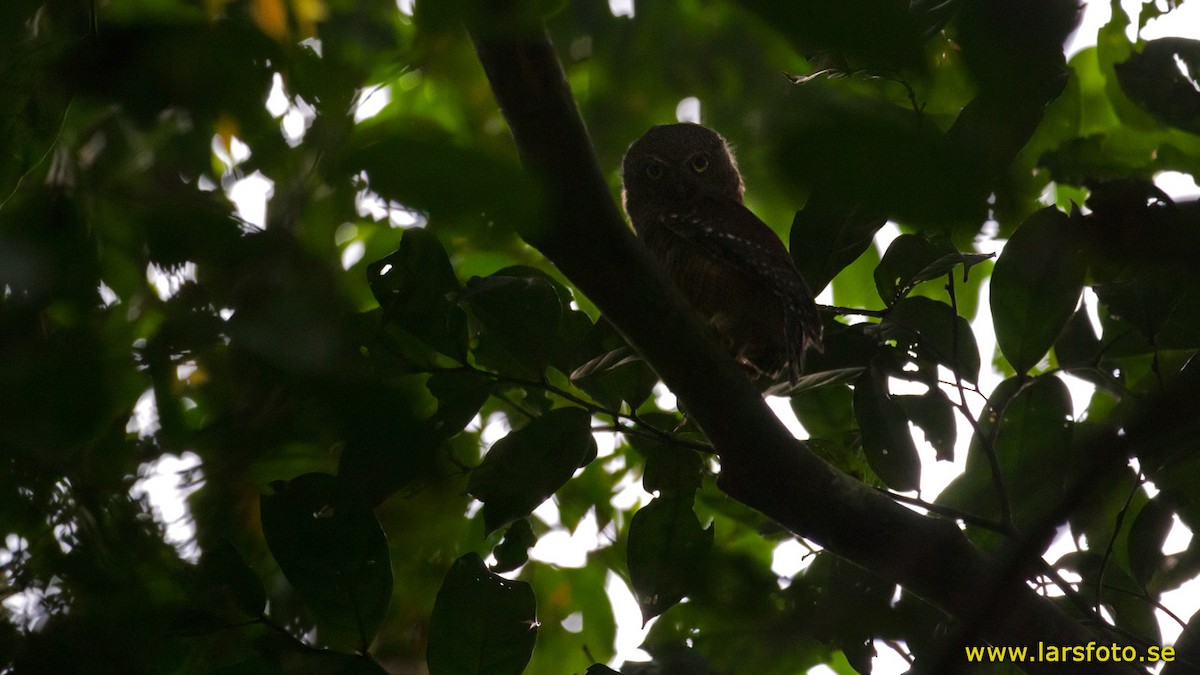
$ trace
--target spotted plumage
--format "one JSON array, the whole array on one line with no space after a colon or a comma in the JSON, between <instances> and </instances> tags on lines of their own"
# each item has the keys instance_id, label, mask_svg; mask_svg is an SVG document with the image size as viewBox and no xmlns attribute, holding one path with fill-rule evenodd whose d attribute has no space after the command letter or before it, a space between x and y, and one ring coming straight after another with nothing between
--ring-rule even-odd
<instances>
[{"instance_id":1,"label":"spotted plumage","mask_svg":"<svg viewBox=\"0 0 1200 675\"><path fill-rule=\"evenodd\" d=\"M720 135L698 124L657 125L630 146L623 161L624 207L635 229L694 307L708 320L737 359L755 374L776 378L785 373L793 384L801 373L807 348L822 349L822 328L811 293L778 236L743 204L743 182L727 143Z\"/></svg>"}]
</instances>

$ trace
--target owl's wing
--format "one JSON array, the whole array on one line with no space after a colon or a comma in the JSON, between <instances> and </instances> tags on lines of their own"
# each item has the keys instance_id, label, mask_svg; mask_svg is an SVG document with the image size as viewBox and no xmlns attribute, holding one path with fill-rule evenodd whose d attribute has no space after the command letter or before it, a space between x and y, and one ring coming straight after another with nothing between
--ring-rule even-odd
<instances>
[{"instance_id":1,"label":"owl's wing","mask_svg":"<svg viewBox=\"0 0 1200 675\"><path fill-rule=\"evenodd\" d=\"M742 205L732 201L715 199L691 214L668 215L662 222L674 235L687 241L708 256L730 265L750 277L762 280L767 288L779 298L788 310L785 315L786 343L790 349L791 380L795 381L802 367L805 350L810 347L822 352L822 325L810 290L797 270L789 254L776 234L756 216ZM694 215L701 212L707 215L703 218Z\"/></svg>"}]
</instances>

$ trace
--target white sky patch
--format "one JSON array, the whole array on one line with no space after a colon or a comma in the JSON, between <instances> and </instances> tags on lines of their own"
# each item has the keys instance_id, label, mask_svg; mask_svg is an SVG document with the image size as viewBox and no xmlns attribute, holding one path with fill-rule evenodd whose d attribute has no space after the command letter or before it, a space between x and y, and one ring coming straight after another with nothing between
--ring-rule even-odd
<instances>
[{"instance_id":1,"label":"white sky patch","mask_svg":"<svg viewBox=\"0 0 1200 675\"><path fill-rule=\"evenodd\" d=\"M627 473L614 485L614 493L609 503L615 508L623 511L631 509L636 506L648 504L655 496L645 490L640 476L636 476L631 473Z\"/></svg>"},{"instance_id":2,"label":"white sky patch","mask_svg":"<svg viewBox=\"0 0 1200 675\"><path fill-rule=\"evenodd\" d=\"M1197 184L1195 177L1181 172L1169 171L1157 174L1154 179L1154 184L1175 201L1200 196L1200 188Z\"/></svg>"},{"instance_id":3,"label":"white sky patch","mask_svg":"<svg viewBox=\"0 0 1200 675\"><path fill-rule=\"evenodd\" d=\"M1186 622L1195 611L1197 606L1200 602L1200 578L1193 578L1174 590L1165 592L1161 595L1161 603L1179 616ZM1162 645L1174 645L1182 632L1182 628L1177 621L1160 610L1156 610L1163 638Z\"/></svg>"},{"instance_id":4,"label":"white sky patch","mask_svg":"<svg viewBox=\"0 0 1200 675\"><path fill-rule=\"evenodd\" d=\"M283 79L281 74L277 72L273 74L272 86L265 103L266 110L274 117L278 118L284 115L290 107L290 100L284 89Z\"/></svg>"},{"instance_id":5,"label":"white sky patch","mask_svg":"<svg viewBox=\"0 0 1200 675\"><path fill-rule=\"evenodd\" d=\"M888 221L878 230L874 236L874 242L877 248L881 253L885 253L894 240L901 235L900 229L894 222Z\"/></svg>"},{"instance_id":6,"label":"white sky patch","mask_svg":"<svg viewBox=\"0 0 1200 675\"><path fill-rule=\"evenodd\" d=\"M609 0L610 11L614 17L622 17L633 18L635 15L634 0Z\"/></svg>"},{"instance_id":7,"label":"white sky patch","mask_svg":"<svg viewBox=\"0 0 1200 675\"><path fill-rule=\"evenodd\" d=\"M140 439L157 433L160 427L155 397L152 389L146 389L135 404L134 409L126 426L126 432L131 433L136 433Z\"/></svg>"},{"instance_id":8,"label":"white sky patch","mask_svg":"<svg viewBox=\"0 0 1200 675\"><path fill-rule=\"evenodd\" d=\"M481 430L481 443L488 448L497 441L504 437L511 431L511 427L507 419L504 415L491 415Z\"/></svg>"},{"instance_id":9,"label":"white sky patch","mask_svg":"<svg viewBox=\"0 0 1200 675\"><path fill-rule=\"evenodd\" d=\"M578 633L582 632L584 623L584 617L582 612L577 611L567 616L561 623L562 627L568 632L573 633Z\"/></svg>"},{"instance_id":10,"label":"white sky patch","mask_svg":"<svg viewBox=\"0 0 1200 675\"><path fill-rule=\"evenodd\" d=\"M230 137L227 145L220 135L214 135L211 142L211 148L215 156L225 167L225 171L230 171L243 162L250 158L252 152L248 145L234 135Z\"/></svg>"},{"instance_id":11,"label":"white sky patch","mask_svg":"<svg viewBox=\"0 0 1200 675\"><path fill-rule=\"evenodd\" d=\"M312 37L302 40L300 44L310 49L319 57L323 56L323 46L322 42L319 38Z\"/></svg>"},{"instance_id":12,"label":"white sky patch","mask_svg":"<svg viewBox=\"0 0 1200 675\"><path fill-rule=\"evenodd\" d=\"M390 228L424 227L428 221L424 213L410 209L396 201L389 201L369 189L364 188L358 191L355 198L356 211L359 216L372 219L377 222L386 218ZM365 174L361 177L366 180Z\"/></svg>"},{"instance_id":13,"label":"white sky patch","mask_svg":"<svg viewBox=\"0 0 1200 675\"><path fill-rule=\"evenodd\" d=\"M281 132L289 147L297 147L303 140L304 136L316 117L316 109L301 97L288 95L281 73L274 73L272 87L266 100L265 107L272 116L280 120Z\"/></svg>"},{"instance_id":14,"label":"white sky patch","mask_svg":"<svg viewBox=\"0 0 1200 675\"><path fill-rule=\"evenodd\" d=\"M601 548L602 542L593 508L584 516L573 533L569 532L565 527L554 527L548 532L540 537L535 545L529 552L530 558L536 560L563 568L583 568L587 563L587 553ZM553 503L553 498L543 503L543 505ZM555 516L559 515L556 507ZM555 522L559 522L556 516Z\"/></svg>"},{"instance_id":15,"label":"white sky patch","mask_svg":"<svg viewBox=\"0 0 1200 675\"><path fill-rule=\"evenodd\" d=\"M414 13L414 4L415 0L397 0L397 6L400 12L405 15L411 17Z\"/></svg>"},{"instance_id":16,"label":"white sky patch","mask_svg":"<svg viewBox=\"0 0 1200 675\"><path fill-rule=\"evenodd\" d=\"M201 478L199 474L200 458L192 452L186 452L179 456L166 454L154 461L142 465L137 473L142 477L130 489L130 495L137 500L145 496L150 503L155 520L164 529L166 541L175 547L182 559L194 562L198 560L200 551L195 541L195 526L186 502L187 497L200 486ZM189 485L184 485L185 473L192 472L193 482Z\"/></svg>"},{"instance_id":17,"label":"white sky patch","mask_svg":"<svg viewBox=\"0 0 1200 675\"><path fill-rule=\"evenodd\" d=\"M1172 526L1164 543L1162 550L1164 554L1169 555L1183 552L1189 547L1194 533L1182 522L1178 515L1173 515L1173 521Z\"/></svg>"},{"instance_id":18,"label":"white sky patch","mask_svg":"<svg viewBox=\"0 0 1200 675\"><path fill-rule=\"evenodd\" d=\"M360 261L361 261L365 254L365 244L361 241L355 240L346 245L341 254L341 264L344 270L348 270Z\"/></svg>"},{"instance_id":19,"label":"white sky patch","mask_svg":"<svg viewBox=\"0 0 1200 675\"><path fill-rule=\"evenodd\" d=\"M795 538L785 540L776 545L773 551L771 569L776 575L790 579L808 566L813 559L811 551Z\"/></svg>"},{"instance_id":20,"label":"white sky patch","mask_svg":"<svg viewBox=\"0 0 1200 675\"><path fill-rule=\"evenodd\" d=\"M109 307L119 302L121 298L107 285L102 280L99 284L98 289L101 299L105 307Z\"/></svg>"},{"instance_id":21,"label":"white sky patch","mask_svg":"<svg viewBox=\"0 0 1200 675\"><path fill-rule=\"evenodd\" d=\"M196 280L196 265L191 262L186 262L177 269L171 270L165 269L154 263L147 264L147 279L161 300L166 300L176 294L184 284Z\"/></svg>"},{"instance_id":22,"label":"white sky patch","mask_svg":"<svg viewBox=\"0 0 1200 675\"><path fill-rule=\"evenodd\" d=\"M1084 5L1083 15L1079 28L1070 36L1066 42L1065 52L1068 58L1088 47L1095 46L1099 29L1111 21L1112 15L1110 4L1103 0L1088 0ZM1141 8L1141 0L1121 0L1121 5L1131 22L1126 31L1127 37L1132 41L1137 40L1137 26ZM1149 38L1149 34L1142 36Z\"/></svg>"},{"instance_id":23,"label":"white sky patch","mask_svg":"<svg viewBox=\"0 0 1200 675\"><path fill-rule=\"evenodd\" d=\"M303 140L304 136L316 117L316 109L301 98L297 97L294 104L283 116L281 120L281 131L289 147L297 147Z\"/></svg>"},{"instance_id":24,"label":"white sky patch","mask_svg":"<svg viewBox=\"0 0 1200 675\"><path fill-rule=\"evenodd\" d=\"M686 97L680 101L677 105L675 113L678 122L684 122L699 123L701 119L701 103L699 99L695 97Z\"/></svg>"},{"instance_id":25,"label":"white sky patch","mask_svg":"<svg viewBox=\"0 0 1200 675\"><path fill-rule=\"evenodd\" d=\"M373 87L366 88L359 91L354 108L354 121L358 123L378 115L392 100L392 90L390 85L381 85Z\"/></svg>"},{"instance_id":26,"label":"white sky patch","mask_svg":"<svg viewBox=\"0 0 1200 675\"><path fill-rule=\"evenodd\" d=\"M650 654L639 648L656 619L652 619L644 628L641 624L641 614L634 595L624 581L610 570L606 575L605 590L616 618L616 632L614 657L607 664L613 668L624 662L646 662L651 660Z\"/></svg>"},{"instance_id":27,"label":"white sky patch","mask_svg":"<svg viewBox=\"0 0 1200 675\"><path fill-rule=\"evenodd\" d=\"M21 629L30 632L35 632L41 629L50 618L50 613L46 606L48 600L60 594L62 590L54 578L45 588L30 587L18 592L10 591L0 604L8 612L10 621ZM8 564L15 556L28 557L28 541L14 534L10 534L6 538L4 545L0 550L0 564Z\"/></svg>"},{"instance_id":28,"label":"white sky patch","mask_svg":"<svg viewBox=\"0 0 1200 675\"><path fill-rule=\"evenodd\" d=\"M766 401L771 410L784 425L792 435L798 438L807 438L808 434L798 419L790 404L790 399L784 397L772 396L768 396Z\"/></svg>"},{"instance_id":29,"label":"white sky patch","mask_svg":"<svg viewBox=\"0 0 1200 675\"><path fill-rule=\"evenodd\" d=\"M1186 2L1166 15L1150 20L1140 35L1145 40L1157 39L1167 37L1182 37L1195 39L1200 37L1200 5L1194 2ZM1140 4L1123 0L1122 5L1127 7ZM1157 0L1156 5L1160 8L1165 8L1165 0ZM1092 4L1105 4L1097 0L1092 0Z\"/></svg>"},{"instance_id":30,"label":"white sky patch","mask_svg":"<svg viewBox=\"0 0 1200 675\"><path fill-rule=\"evenodd\" d=\"M656 404L660 409L667 410L675 410L677 405L677 399L667 386L660 381L653 387L652 394Z\"/></svg>"},{"instance_id":31,"label":"white sky patch","mask_svg":"<svg viewBox=\"0 0 1200 675\"><path fill-rule=\"evenodd\" d=\"M235 204L238 216L247 223L261 229L265 229L267 221L267 205L274 193L274 182L257 170L252 174L239 180L227 189L228 198Z\"/></svg>"}]
</instances>

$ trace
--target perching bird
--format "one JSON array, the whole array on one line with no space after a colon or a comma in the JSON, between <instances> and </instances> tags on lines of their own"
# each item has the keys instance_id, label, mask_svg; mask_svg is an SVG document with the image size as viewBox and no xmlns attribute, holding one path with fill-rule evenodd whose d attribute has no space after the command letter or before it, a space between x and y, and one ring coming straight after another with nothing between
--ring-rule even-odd
<instances>
[{"instance_id":1,"label":"perching bird","mask_svg":"<svg viewBox=\"0 0 1200 675\"><path fill-rule=\"evenodd\" d=\"M630 146L623 159L624 207L635 229L694 307L707 319L738 361L755 374L775 378L786 372L789 381L795 384L803 368L806 349L822 350L822 327L812 295L779 237L743 204L743 182L727 142L720 135L700 125L686 123L655 126Z\"/></svg>"}]
</instances>

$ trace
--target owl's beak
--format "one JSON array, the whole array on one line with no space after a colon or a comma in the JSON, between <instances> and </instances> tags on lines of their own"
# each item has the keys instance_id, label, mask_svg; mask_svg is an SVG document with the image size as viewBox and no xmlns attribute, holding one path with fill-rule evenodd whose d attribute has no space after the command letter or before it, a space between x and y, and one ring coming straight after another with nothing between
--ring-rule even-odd
<instances>
[{"instance_id":1,"label":"owl's beak","mask_svg":"<svg viewBox=\"0 0 1200 675\"><path fill-rule=\"evenodd\" d=\"M677 198L684 202L689 202L693 200L697 194L699 188L692 181L686 179L677 181L675 187L675 193Z\"/></svg>"}]
</instances>

